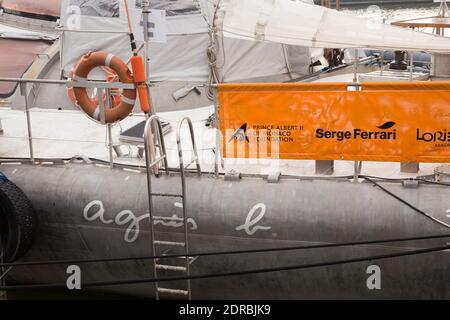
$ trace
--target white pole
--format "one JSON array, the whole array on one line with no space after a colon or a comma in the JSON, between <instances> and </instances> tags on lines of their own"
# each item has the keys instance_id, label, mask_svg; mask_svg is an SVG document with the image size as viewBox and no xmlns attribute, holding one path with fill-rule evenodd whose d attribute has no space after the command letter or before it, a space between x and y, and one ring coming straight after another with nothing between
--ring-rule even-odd
<instances>
[{"instance_id":1,"label":"white pole","mask_svg":"<svg viewBox=\"0 0 450 320\"><path fill-rule=\"evenodd\" d=\"M149 2L148 0L143 0L142 2L142 6L144 35L144 41L145 41L144 45L145 67L145 71L148 78L149 66L149 37L148 33L149 13L150 13Z\"/></svg>"},{"instance_id":2,"label":"white pole","mask_svg":"<svg viewBox=\"0 0 450 320\"><path fill-rule=\"evenodd\" d=\"M358 79L357 78L358 69L359 57L359 50L357 49L355 49L355 58L354 69L354 73L353 82L356 83ZM358 171L359 166L359 162L355 160L354 165L354 182L357 183L358 183L359 179L358 180L359 174L359 169Z\"/></svg>"},{"instance_id":3,"label":"white pole","mask_svg":"<svg viewBox=\"0 0 450 320\"><path fill-rule=\"evenodd\" d=\"M359 56L359 50L357 49L355 49L354 53L355 55L354 60L355 58L354 63L354 73L353 82L357 82L358 65L359 61L358 54Z\"/></svg>"},{"instance_id":4,"label":"white pole","mask_svg":"<svg viewBox=\"0 0 450 320\"><path fill-rule=\"evenodd\" d=\"M220 131L219 110L218 111L219 106L218 101L218 88L214 88L214 112L215 110L214 119L216 128L215 155L215 167L214 169L216 178L219 178L219 164L221 160L221 147L220 149L221 144L220 140L221 136Z\"/></svg>"},{"instance_id":5,"label":"white pole","mask_svg":"<svg viewBox=\"0 0 450 320\"><path fill-rule=\"evenodd\" d=\"M409 52L410 58L410 81L413 81L413 68L414 64L413 53L415 52Z\"/></svg>"},{"instance_id":6,"label":"white pole","mask_svg":"<svg viewBox=\"0 0 450 320\"><path fill-rule=\"evenodd\" d=\"M30 158L33 164L35 163L34 152L33 143L32 130L31 119L30 108L27 90L27 83L24 82L20 84L21 93L24 97L25 103L25 107L27 122L28 137L29 145Z\"/></svg>"}]
</instances>

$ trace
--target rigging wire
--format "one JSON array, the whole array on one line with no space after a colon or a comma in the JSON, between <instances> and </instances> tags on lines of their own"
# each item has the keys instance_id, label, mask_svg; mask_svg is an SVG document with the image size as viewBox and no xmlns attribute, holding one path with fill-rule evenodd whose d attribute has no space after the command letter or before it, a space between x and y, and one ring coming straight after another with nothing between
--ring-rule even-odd
<instances>
[{"instance_id":1,"label":"rigging wire","mask_svg":"<svg viewBox=\"0 0 450 320\"><path fill-rule=\"evenodd\" d=\"M82 284L81 288L100 287L126 285L151 283L187 280L195 280L228 277L242 276L247 275L288 271L299 270L348 264L369 261L382 260L401 257L412 256L435 252L445 251L450 249L450 245L428 248L424 249L407 251L404 252L370 256L348 259L316 263L296 265L268 268L254 269L240 271L230 272L184 276L157 278L150 278L112 281L92 282ZM53 283L55 284L32 285L21 285L0 287L0 291L29 290L52 289L67 289L67 285L64 283Z\"/></svg>"},{"instance_id":2,"label":"rigging wire","mask_svg":"<svg viewBox=\"0 0 450 320\"><path fill-rule=\"evenodd\" d=\"M416 207L407 201L401 198L388 190L373 180L367 177L363 178L370 182L383 191L389 195L407 206L417 212L437 223L450 229L450 225L436 218L435 218L427 213Z\"/></svg>"},{"instance_id":3,"label":"rigging wire","mask_svg":"<svg viewBox=\"0 0 450 320\"><path fill-rule=\"evenodd\" d=\"M191 253L187 257L201 257L225 255L230 255L247 254L260 253L305 250L318 249L342 247L362 245L370 245L397 242L401 242L427 240L433 240L450 238L450 234L445 234L441 235L434 235L418 237L400 238L366 241L362 241L342 243L331 243L306 246L297 246L274 248L266 248L230 251L205 252ZM186 257L186 254L168 254L166 255L161 255L137 257L115 258L95 259L73 260L45 261L37 261L10 263L6 263L0 264L0 267L16 267L31 266L54 265L76 264L89 263L116 262L164 259Z\"/></svg>"},{"instance_id":4,"label":"rigging wire","mask_svg":"<svg viewBox=\"0 0 450 320\"><path fill-rule=\"evenodd\" d=\"M212 25L208 23L208 29L209 43L207 49L207 55L209 67L210 72L208 80L208 87L206 92L208 100L215 101L215 91L212 85L218 84L220 76L217 64L217 15L220 5L220 0L219 1L215 9L212 21ZM223 58L226 56L224 54Z\"/></svg>"}]
</instances>

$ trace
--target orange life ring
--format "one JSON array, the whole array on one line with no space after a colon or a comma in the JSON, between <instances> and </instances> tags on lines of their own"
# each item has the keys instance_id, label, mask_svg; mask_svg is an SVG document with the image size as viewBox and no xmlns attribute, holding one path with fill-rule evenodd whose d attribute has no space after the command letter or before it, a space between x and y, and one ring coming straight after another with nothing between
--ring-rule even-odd
<instances>
[{"instance_id":1,"label":"orange life ring","mask_svg":"<svg viewBox=\"0 0 450 320\"><path fill-rule=\"evenodd\" d=\"M106 52L91 52L83 56L73 71L73 81L86 81L89 74L94 68L104 66L110 68L116 73L119 78L120 82L128 84L133 84L134 80L132 75L126 64L119 58ZM120 101L115 99L115 103L111 107L105 109L105 116L104 123L113 123L125 119L133 110L137 97L136 89L124 89ZM86 88L74 87L73 92L75 102L88 116L97 121L101 121L100 117L101 112L97 97L90 97Z\"/></svg>"},{"instance_id":2,"label":"orange life ring","mask_svg":"<svg viewBox=\"0 0 450 320\"><path fill-rule=\"evenodd\" d=\"M111 103L111 107L117 107L121 102L121 93L119 89L112 89L111 92L112 99ZM107 67L102 68L106 75L106 81L111 82L115 81L117 78L117 74L111 69ZM73 87L69 87L67 90L67 94L72 103L77 107L77 101L75 96ZM90 96L90 98L94 101L95 105L99 103L97 91L96 88ZM74 71L78 63L76 63L68 75L68 81L72 81L74 77ZM103 93L103 102L106 106L107 98L106 93Z\"/></svg>"}]
</instances>

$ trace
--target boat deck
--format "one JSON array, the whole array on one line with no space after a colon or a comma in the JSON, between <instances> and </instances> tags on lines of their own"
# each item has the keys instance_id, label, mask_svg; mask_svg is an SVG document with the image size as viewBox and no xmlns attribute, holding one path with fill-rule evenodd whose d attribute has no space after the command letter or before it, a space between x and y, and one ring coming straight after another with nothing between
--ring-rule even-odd
<instances>
[{"instance_id":1,"label":"boat deck","mask_svg":"<svg viewBox=\"0 0 450 320\"><path fill-rule=\"evenodd\" d=\"M34 156L41 159L68 158L81 155L109 162L109 155L107 127L92 121L80 111L63 111L33 108L30 113L33 138ZM208 117L213 114L213 106L198 109L159 113L161 120L171 123L172 130L165 135L165 139L169 162L169 166L174 168L178 167L178 158L176 144L176 127L179 120L185 116L189 116L193 122L202 170L206 172L213 172L215 157L215 130L205 126ZM0 116L3 132L0 136L0 158L30 158L26 115L24 111L16 110L3 106L0 110ZM278 171L284 175L307 176L320 176L315 174L315 161L303 160L294 161L290 160L269 161L264 160L225 159L224 166L219 169L223 172L227 172L233 169L244 174L268 174ZM121 158L114 154L114 162L119 164L145 166L145 162L138 152L139 144L126 144L118 142L121 133L144 120L144 116L140 114L134 114L112 128L113 144L121 144L121 149L124 154ZM434 174L434 169L441 164L421 164L419 174L400 173L400 163L363 162L361 174L377 176L388 178L407 178ZM354 161L335 161L334 172L331 176L348 176L354 174ZM181 131L182 143L186 164L192 157L190 140L187 124Z\"/></svg>"}]
</instances>

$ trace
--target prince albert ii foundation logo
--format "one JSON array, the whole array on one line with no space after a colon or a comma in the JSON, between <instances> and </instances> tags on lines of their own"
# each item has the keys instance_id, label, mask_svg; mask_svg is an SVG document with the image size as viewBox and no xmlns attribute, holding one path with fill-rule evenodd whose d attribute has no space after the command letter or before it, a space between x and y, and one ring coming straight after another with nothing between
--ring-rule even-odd
<instances>
[{"instance_id":1,"label":"prince albert ii foundation logo","mask_svg":"<svg viewBox=\"0 0 450 320\"><path fill-rule=\"evenodd\" d=\"M228 141L228 143L232 142L234 140L241 141L239 142L245 141L249 142L249 140L247 132L248 128L248 125L249 124L245 123L235 131L232 135ZM389 121L377 127L378 129L382 130L386 130L390 129L396 125L396 123L392 121Z\"/></svg>"},{"instance_id":2,"label":"prince albert ii foundation logo","mask_svg":"<svg viewBox=\"0 0 450 320\"><path fill-rule=\"evenodd\" d=\"M247 133L247 127L248 127L247 123L245 123L238 129L236 131L231 137L228 142L229 143L233 141L234 140L243 141L247 141L249 144L249 139Z\"/></svg>"}]
</instances>

